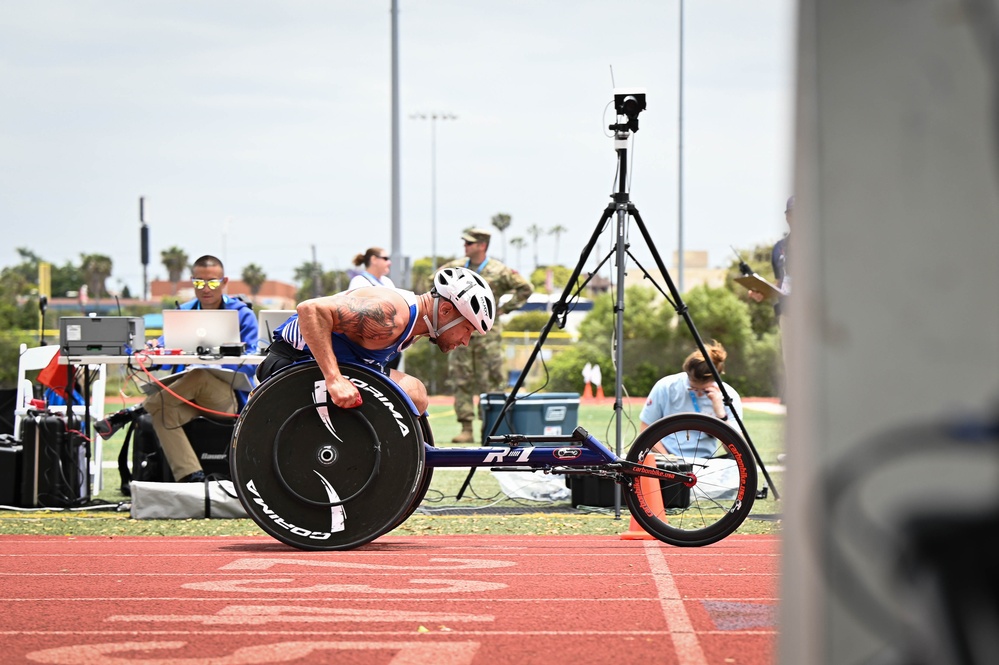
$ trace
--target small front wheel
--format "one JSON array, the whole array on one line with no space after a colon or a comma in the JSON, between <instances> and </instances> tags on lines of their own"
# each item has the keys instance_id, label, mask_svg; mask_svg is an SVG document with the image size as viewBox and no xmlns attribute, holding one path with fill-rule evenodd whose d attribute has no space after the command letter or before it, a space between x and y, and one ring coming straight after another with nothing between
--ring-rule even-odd
<instances>
[{"instance_id":1,"label":"small front wheel","mask_svg":"<svg viewBox=\"0 0 999 665\"><path fill-rule=\"evenodd\" d=\"M724 421L695 413L685 413L666 417L654 423L641 433L629 450L626 459L634 463L694 476L693 484L630 475L624 489L624 498L631 514L646 531L658 539L676 546L697 547L717 542L734 532L749 515L756 495L757 473L752 451L741 435Z\"/></svg>"}]
</instances>

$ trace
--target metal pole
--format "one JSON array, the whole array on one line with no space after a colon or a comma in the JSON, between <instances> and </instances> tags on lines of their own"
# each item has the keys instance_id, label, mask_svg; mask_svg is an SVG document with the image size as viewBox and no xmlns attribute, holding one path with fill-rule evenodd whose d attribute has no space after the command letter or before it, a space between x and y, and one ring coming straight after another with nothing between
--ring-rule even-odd
<instances>
[{"instance_id":1,"label":"metal pole","mask_svg":"<svg viewBox=\"0 0 999 665\"><path fill-rule=\"evenodd\" d=\"M431 124L431 247L432 269L435 273L438 267L437 258L437 246L436 242L437 230L436 163L436 120L456 120L457 116L451 113L433 112L431 113L417 113L410 115L410 119L430 120Z\"/></svg>"},{"instance_id":2,"label":"metal pole","mask_svg":"<svg viewBox=\"0 0 999 665\"><path fill-rule=\"evenodd\" d=\"M149 300L148 276L147 269L149 261L149 228L145 221L144 212L144 197L140 197L139 202L140 234L140 255L143 268L143 301Z\"/></svg>"},{"instance_id":3,"label":"metal pole","mask_svg":"<svg viewBox=\"0 0 999 665\"><path fill-rule=\"evenodd\" d=\"M393 266L404 266L401 235L400 192L399 85L398 13L398 0L391 0L391 163L391 216L391 254ZM397 277L401 286L407 289L410 285L410 278L407 270Z\"/></svg>"},{"instance_id":4,"label":"metal pole","mask_svg":"<svg viewBox=\"0 0 999 665\"><path fill-rule=\"evenodd\" d=\"M679 84L678 103L679 107L678 116L678 254L677 279L678 291L682 294L684 290L684 240L683 233L684 221L683 198L683 112L684 32L684 0L679 0L679 74L678 78Z\"/></svg>"},{"instance_id":5,"label":"metal pole","mask_svg":"<svg viewBox=\"0 0 999 665\"><path fill-rule=\"evenodd\" d=\"M436 129L437 114L431 115L431 181L431 233L432 273L436 273L437 269L437 250L436 241L437 235L436 212Z\"/></svg>"},{"instance_id":6,"label":"metal pole","mask_svg":"<svg viewBox=\"0 0 999 665\"><path fill-rule=\"evenodd\" d=\"M317 259L316 246L312 244L311 248L312 252L313 276L312 294L315 299L322 295L321 290L322 274Z\"/></svg>"}]
</instances>

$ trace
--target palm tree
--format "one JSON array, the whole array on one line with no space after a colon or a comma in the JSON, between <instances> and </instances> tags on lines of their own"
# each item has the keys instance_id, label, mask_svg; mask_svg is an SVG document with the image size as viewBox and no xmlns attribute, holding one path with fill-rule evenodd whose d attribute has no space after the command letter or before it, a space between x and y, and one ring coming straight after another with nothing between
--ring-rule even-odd
<instances>
[{"instance_id":1,"label":"palm tree","mask_svg":"<svg viewBox=\"0 0 999 665\"><path fill-rule=\"evenodd\" d=\"M294 277L295 281L301 284L298 294L298 299L303 300L313 297L318 297L322 295L323 287L323 269L321 264L317 261L306 261L294 270Z\"/></svg>"},{"instance_id":2,"label":"palm tree","mask_svg":"<svg viewBox=\"0 0 999 665\"><path fill-rule=\"evenodd\" d=\"M491 221L492 225L500 231L502 239L502 246L503 250L502 257L503 262L506 262L506 244L505 231L511 224L511 215L504 213L498 213L492 217Z\"/></svg>"},{"instance_id":3,"label":"palm tree","mask_svg":"<svg viewBox=\"0 0 999 665\"><path fill-rule=\"evenodd\" d=\"M558 224L550 229L547 234L555 236L555 248L553 266L558 264L558 256L559 242L561 234L568 232L568 228L560 224Z\"/></svg>"},{"instance_id":4,"label":"palm tree","mask_svg":"<svg viewBox=\"0 0 999 665\"><path fill-rule=\"evenodd\" d=\"M105 283L107 278L111 275L113 264L112 259L108 256L97 254L81 254L81 271L90 292L95 300L99 300L102 294L107 294Z\"/></svg>"},{"instance_id":5,"label":"palm tree","mask_svg":"<svg viewBox=\"0 0 999 665\"><path fill-rule=\"evenodd\" d=\"M522 272L521 257L521 251L526 244L526 240L522 237L518 236L510 239L510 245L516 249L517 253L517 267L518 271Z\"/></svg>"},{"instance_id":6,"label":"palm tree","mask_svg":"<svg viewBox=\"0 0 999 665\"><path fill-rule=\"evenodd\" d=\"M262 286L267 281L267 275L259 265L252 263L244 267L241 274L242 279L249 287L251 295L255 298L258 294Z\"/></svg>"},{"instance_id":7,"label":"palm tree","mask_svg":"<svg viewBox=\"0 0 999 665\"><path fill-rule=\"evenodd\" d=\"M189 257L184 250L176 246L172 246L166 250L161 251L161 261L168 272L168 279L171 283L171 295L176 295L178 284L183 274L188 268Z\"/></svg>"},{"instance_id":8,"label":"palm tree","mask_svg":"<svg viewBox=\"0 0 999 665\"><path fill-rule=\"evenodd\" d=\"M539 266L538 251L537 247L538 237L544 233L543 229L536 224L533 224L527 229L527 233L531 236L534 254L534 270Z\"/></svg>"}]
</instances>

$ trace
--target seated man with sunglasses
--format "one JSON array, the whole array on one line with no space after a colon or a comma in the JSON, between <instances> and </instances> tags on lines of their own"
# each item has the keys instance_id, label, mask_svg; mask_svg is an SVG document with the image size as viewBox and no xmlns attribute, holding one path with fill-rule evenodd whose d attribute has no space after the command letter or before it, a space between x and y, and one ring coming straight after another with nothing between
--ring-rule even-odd
<instances>
[{"instance_id":1,"label":"seated man with sunglasses","mask_svg":"<svg viewBox=\"0 0 999 665\"><path fill-rule=\"evenodd\" d=\"M230 384L209 372L191 371L170 385L170 389L176 396L165 390L149 397L140 405L119 411L96 423L95 431L105 440L143 413L151 413L153 426L174 478L181 482L202 482L206 476L182 426L201 415L235 414L245 405L247 393L233 391ZM239 311L240 336L245 348L252 350L257 348L258 330L257 319L251 307L241 300L227 296L223 291L228 281L221 261L214 256L206 255L197 259L192 267L192 283L196 298L179 305L180 309L228 309ZM252 384L255 367L246 365L222 365L222 367L247 374ZM184 366L176 366L175 372L183 371ZM155 344L163 346L162 336Z\"/></svg>"}]
</instances>

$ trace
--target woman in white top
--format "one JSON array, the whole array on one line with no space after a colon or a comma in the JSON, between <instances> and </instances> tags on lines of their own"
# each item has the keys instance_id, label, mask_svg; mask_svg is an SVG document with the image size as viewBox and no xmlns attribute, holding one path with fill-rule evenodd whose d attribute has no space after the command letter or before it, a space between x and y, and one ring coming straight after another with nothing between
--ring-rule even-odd
<instances>
[{"instance_id":1,"label":"woman in white top","mask_svg":"<svg viewBox=\"0 0 999 665\"><path fill-rule=\"evenodd\" d=\"M394 288L394 282L388 277L391 267L391 259L383 248L371 247L362 254L356 255L353 261L354 266L364 266L363 271L353 277L348 286L348 290L369 286L382 286Z\"/></svg>"},{"instance_id":2,"label":"woman in white top","mask_svg":"<svg viewBox=\"0 0 999 665\"><path fill-rule=\"evenodd\" d=\"M356 255L353 260L353 266L364 266L363 270L352 278L348 285L348 291L364 287L379 286L394 288L394 282L388 277L391 267L391 258L383 248L377 247L370 247L362 254ZM390 360L385 366L389 369L398 369L401 361L401 353Z\"/></svg>"},{"instance_id":3,"label":"woman in white top","mask_svg":"<svg viewBox=\"0 0 999 665\"><path fill-rule=\"evenodd\" d=\"M716 383L709 364L698 350L690 354L683 363L682 372L664 377L654 385L640 414L640 429L643 431L656 421L667 416L685 412L697 412L726 421L730 420L733 410L742 418L742 406L739 394L727 383L722 384L732 403L731 409L725 405L720 388ZM698 438L681 441L670 439L662 441L668 453L688 459L696 457L712 457L718 444L714 438L702 436ZM713 340L705 349L719 374L723 374L727 352L721 344Z\"/></svg>"}]
</instances>

